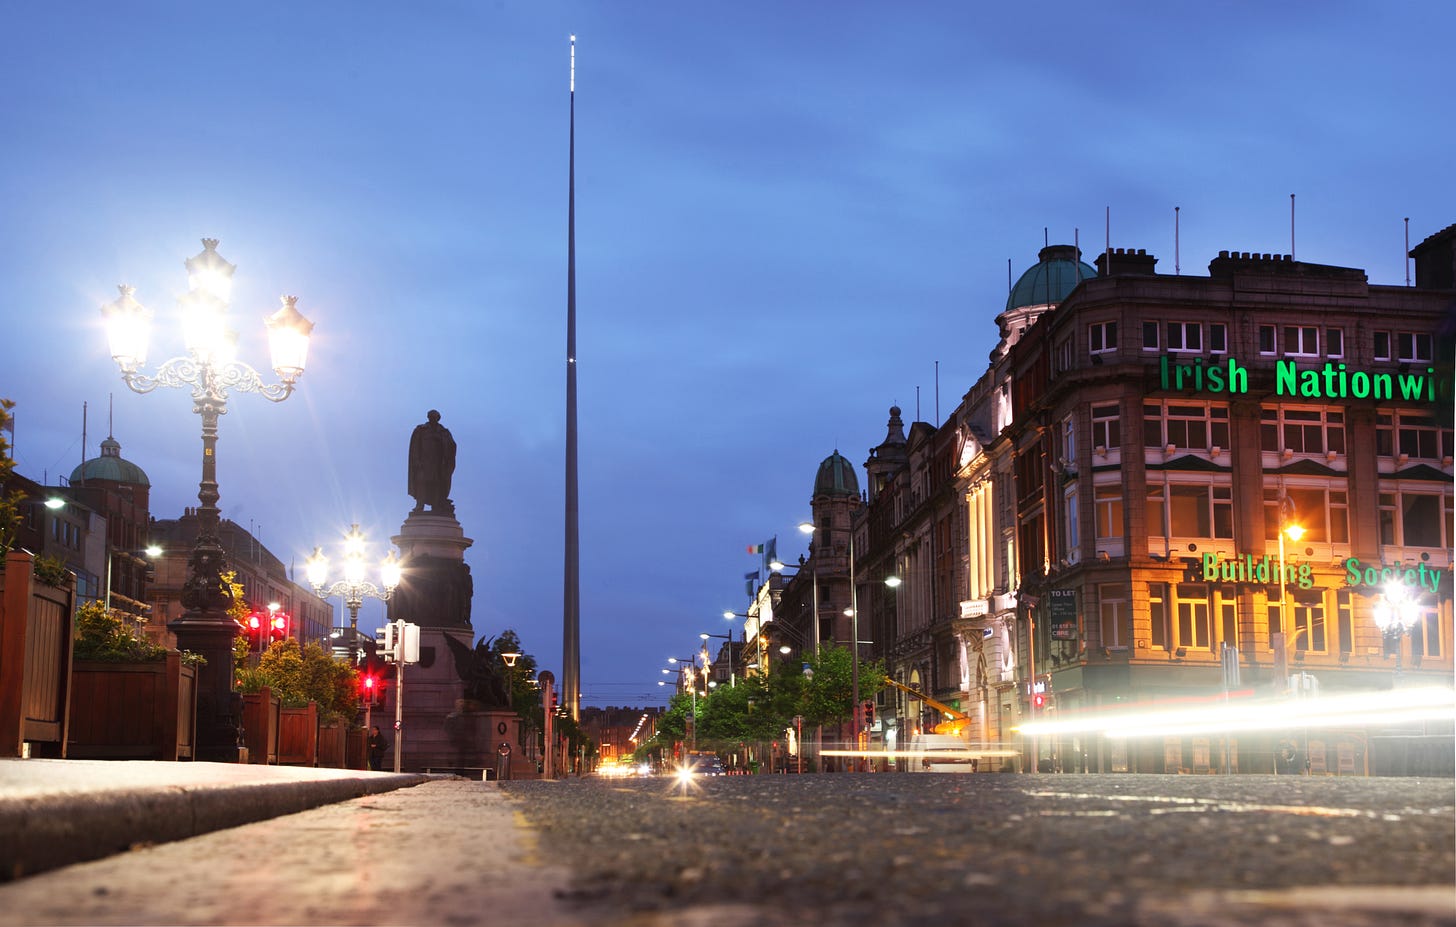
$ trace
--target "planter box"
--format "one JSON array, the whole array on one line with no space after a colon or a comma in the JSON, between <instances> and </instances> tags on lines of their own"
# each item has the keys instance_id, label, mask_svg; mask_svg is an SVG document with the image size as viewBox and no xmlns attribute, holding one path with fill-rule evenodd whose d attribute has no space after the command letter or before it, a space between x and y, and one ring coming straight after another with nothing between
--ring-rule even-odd
<instances>
[{"instance_id":1,"label":"planter box","mask_svg":"<svg viewBox=\"0 0 1456 927\"><path fill-rule=\"evenodd\" d=\"M249 763L261 765L278 764L281 703L267 687L256 693L247 693L243 695L244 706L243 721L245 732L245 742L249 752Z\"/></svg>"},{"instance_id":2,"label":"planter box","mask_svg":"<svg viewBox=\"0 0 1456 927\"><path fill-rule=\"evenodd\" d=\"M13 551L6 555L4 569L0 573L0 756L21 756L28 741L37 756L65 757L71 683L71 659L74 618L74 579L65 587L53 587L35 582L32 574L33 558L29 553Z\"/></svg>"},{"instance_id":3,"label":"planter box","mask_svg":"<svg viewBox=\"0 0 1456 927\"><path fill-rule=\"evenodd\" d=\"M318 729L318 715L317 704L311 701L305 708L280 708L278 764L313 766L317 765Z\"/></svg>"},{"instance_id":4,"label":"planter box","mask_svg":"<svg viewBox=\"0 0 1456 927\"><path fill-rule=\"evenodd\" d=\"M318 742L317 765L322 767L337 768L346 768L346 745L349 731L346 725L340 722L318 727Z\"/></svg>"},{"instance_id":5,"label":"planter box","mask_svg":"<svg viewBox=\"0 0 1456 927\"><path fill-rule=\"evenodd\" d=\"M196 667L182 664L179 653L171 652L158 661L137 664L83 661L74 663L68 750L69 757L85 759L146 759L171 761L194 758L197 706Z\"/></svg>"}]
</instances>

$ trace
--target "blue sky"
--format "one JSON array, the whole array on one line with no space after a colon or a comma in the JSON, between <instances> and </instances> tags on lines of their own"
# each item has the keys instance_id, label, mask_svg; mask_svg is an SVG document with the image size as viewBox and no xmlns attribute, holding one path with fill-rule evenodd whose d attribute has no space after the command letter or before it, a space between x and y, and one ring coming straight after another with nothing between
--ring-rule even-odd
<instances>
[{"instance_id":1,"label":"blue sky","mask_svg":"<svg viewBox=\"0 0 1456 927\"><path fill-rule=\"evenodd\" d=\"M219 434L220 508L290 563L357 523L382 543L408 514L404 467L410 430L436 407L460 446L452 496L469 538L477 635L514 627L544 668L560 670L566 228L567 36L577 34L577 171L583 703L601 705L660 701L659 668L744 604L745 546L776 535L784 558L797 556L816 465L836 447L858 465L881 439L892 402L930 422L948 413L985 367L1008 282L1033 263L1044 238L1100 250L1109 208L1112 247L1145 248L1174 272L1174 207L1180 208L1179 267L1200 275L1219 250L1288 253L1293 192L1299 260L1366 268L1372 283L1403 284L1403 218L1414 242L1456 221L1448 54L1456 17L1448 3L1173 3L989 5L961 3L644 3L8 3L0 11L8 52L0 61L0 278L6 282L0 394L17 401L16 459L28 477L67 475L82 458L82 404L90 404L89 455L105 435L109 397L123 454L150 474L154 515L170 518L196 503L200 429L183 390L130 394L108 356L98 310L126 282L158 313L152 363L181 352L169 319L186 281L180 264L212 236L237 268L232 316L245 360L267 367L261 320L287 291L318 327L301 389L282 405L235 393Z\"/></svg>"}]
</instances>

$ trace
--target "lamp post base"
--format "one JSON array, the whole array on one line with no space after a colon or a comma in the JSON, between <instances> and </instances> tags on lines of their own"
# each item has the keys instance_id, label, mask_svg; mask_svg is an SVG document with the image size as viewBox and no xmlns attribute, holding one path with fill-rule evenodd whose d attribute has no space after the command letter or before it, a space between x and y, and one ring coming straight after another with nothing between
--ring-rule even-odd
<instances>
[{"instance_id":1,"label":"lamp post base","mask_svg":"<svg viewBox=\"0 0 1456 927\"><path fill-rule=\"evenodd\" d=\"M207 662L197 668L197 722L194 758L200 761L236 763L240 761L242 698L233 689L233 643L237 629L232 619L224 615L189 614L169 624L169 629L175 634L178 648L202 655Z\"/></svg>"}]
</instances>

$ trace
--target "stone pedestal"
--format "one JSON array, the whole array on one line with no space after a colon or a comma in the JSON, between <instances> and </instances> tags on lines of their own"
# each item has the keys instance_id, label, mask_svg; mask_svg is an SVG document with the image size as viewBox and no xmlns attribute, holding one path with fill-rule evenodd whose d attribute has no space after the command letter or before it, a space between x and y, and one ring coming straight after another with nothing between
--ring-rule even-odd
<instances>
[{"instance_id":1,"label":"stone pedestal","mask_svg":"<svg viewBox=\"0 0 1456 927\"><path fill-rule=\"evenodd\" d=\"M463 560L464 553L474 542L465 536L459 523L453 516L423 512L412 512L392 541L401 551L401 580L388 603L389 620L402 620L427 628L439 628L471 631L470 615L473 586L469 567Z\"/></svg>"},{"instance_id":2,"label":"stone pedestal","mask_svg":"<svg viewBox=\"0 0 1456 927\"><path fill-rule=\"evenodd\" d=\"M509 743L511 751L511 778L535 778L536 770L534 751L522 742L522 721L514 712L482 709L479 704L463 698L464 685L447 636L466 649L473 645L470 631L421 628L421 662L404 666L403 731L401 763L402 771L456 771L460 774L479 778L483 769L497 770L500 763L500 744ZM385 730L392 729L398 684L386 691L385 703L374 710L373 722ZM386 758L386 766L392 768L392 751Z\"/></svg>"}]
</instances>

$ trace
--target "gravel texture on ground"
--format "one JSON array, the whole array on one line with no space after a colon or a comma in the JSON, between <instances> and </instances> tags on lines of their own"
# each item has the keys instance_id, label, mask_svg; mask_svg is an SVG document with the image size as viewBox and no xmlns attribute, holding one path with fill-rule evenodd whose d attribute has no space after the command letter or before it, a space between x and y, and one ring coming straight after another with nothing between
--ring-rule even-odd
<instances>
[{"instance_id":1,"label":"gravel texture on ground","mask_svg":"<svg viewBox=\"0 0 1456 927\"><path fill-rule=\"evenodd\" d=\"M585 911L632 912L644 922L680 923L690 911L698 922L775 924L856 923L927 925L1252 924L1371 925L1393 923L1386 895L1394 894L1401 924L1456 925L1456 791L1451 780L1273 777L927 775L837 774L711 778L684 787L667 778L504 782L502 787L537 833L541 854L573 871L570 898ZM1298 904L1286 904L1291 890L1312 888ZM1334 886L1368 889L1340 895Z\"/></svg>"}]
</instances>

